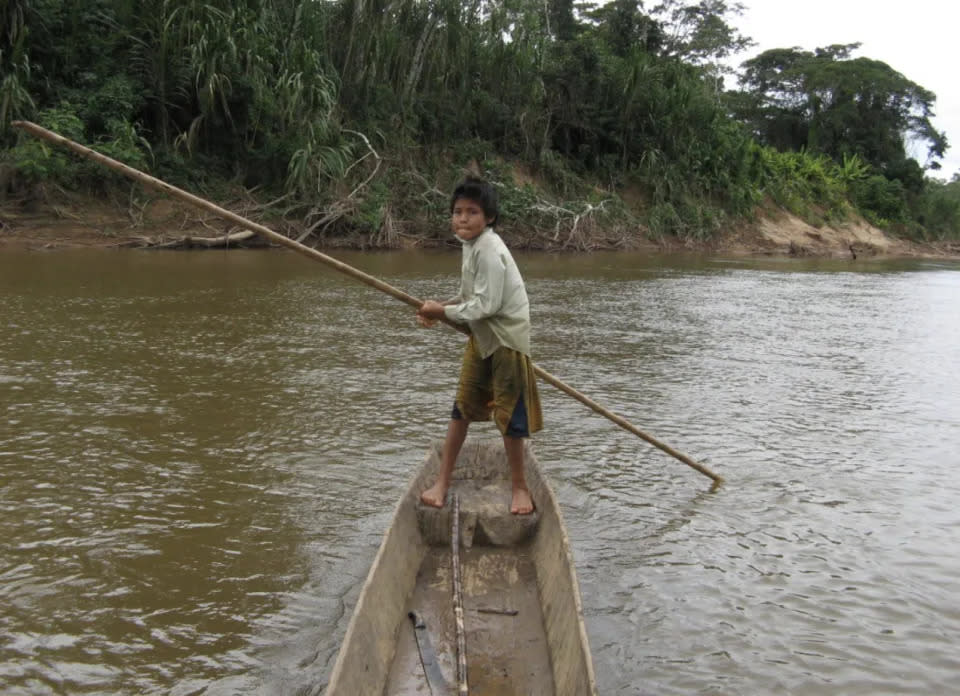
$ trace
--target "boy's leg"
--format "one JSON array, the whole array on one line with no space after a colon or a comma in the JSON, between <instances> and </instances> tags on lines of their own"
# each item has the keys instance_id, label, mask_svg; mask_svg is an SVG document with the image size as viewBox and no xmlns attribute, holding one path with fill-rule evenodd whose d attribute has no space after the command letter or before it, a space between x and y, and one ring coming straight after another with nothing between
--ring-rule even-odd
<instances>
[{"instance_id":1,"label":"boy's leg","mask_svg":"<svg viewBox=\"0 0 960 696\"><path fill-rule=\"evenodd\" d=\"M444 442L441 459L441 470L435 483L421 494L421 500L424 504L440 508L444 506L447 491L451 481L456 460L467 434L469 423L465 418L452 418L449 423L446 437Z\"/></svg>"},{"instance_id":2,"label":"boy's leg","mask_svg":"<svg viewBox=\"0 0 960 696\"><path fill-rule=\"evenodd\" d=\"M533 513L534 505L525 481L524 470L524 443L522 438L504 435L503 439L507 457L511 469L512 491L511 513L520 515Z\"/></svg>"},{"instance_id":3,"label":"boy's leg","mask_svg":"<svg viewBox=\"0 0 960 696\"><path fill-rule=\"evenodd\" d=\"M525 481L524 464L524 439L530 437L530 428L525 400L525 385L526 377L523 372L528 361L522 354L502 346L492 355L493 369L492 379L497 423L502 433L507 460L511 470L512 488L511 514L530 514L535 510L535 506Z\"/></svg>"},{"instance_id":4,"label":"boy's leg","mask_svg":"<svg viewBox=\"0 0 960 696\"><path fill-rule=\"evenodd\" d=\"M458 386L457 396L451 415L441 457L441 470L435 483L421 494L421 500L424 504L439 508L443 508L457 457L466 438L469 425L472 420L482 419L489 409L486 405L492 397L489 391L489 362L482 359L476 349L472 336L465 346Z\"/></svg>"}]
</instances>

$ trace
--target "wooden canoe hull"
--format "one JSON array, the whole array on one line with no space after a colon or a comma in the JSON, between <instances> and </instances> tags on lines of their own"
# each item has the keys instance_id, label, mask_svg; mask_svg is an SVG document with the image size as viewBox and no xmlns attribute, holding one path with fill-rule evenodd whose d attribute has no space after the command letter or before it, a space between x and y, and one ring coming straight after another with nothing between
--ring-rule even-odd
<instances>
[{"instance_id":1,"label":"wooden canoe hull","mask_svg":"<svg viewBox=\"0 0 960 696\"><path fill-rule=\"evenodd\" d=\"M509 471L501 440L469 440L460 451L451 492L461 499L461 559L470 693L527 696L579 696L596 694L592 662L583 620L581 600L569 542L557 502L529 444L526 449L525 474L538 512L530 516L510 515ZM360 595L325 693L329 696L431 694L408 613L413 609L425 620L427 633L452 694L456 686L456 645L451 590L450 555L451 503L438 510L421 505L419 495L434 480L440 467L440 441L430 447L426 460L400 500Z\"/></svg>"}]
</instances>

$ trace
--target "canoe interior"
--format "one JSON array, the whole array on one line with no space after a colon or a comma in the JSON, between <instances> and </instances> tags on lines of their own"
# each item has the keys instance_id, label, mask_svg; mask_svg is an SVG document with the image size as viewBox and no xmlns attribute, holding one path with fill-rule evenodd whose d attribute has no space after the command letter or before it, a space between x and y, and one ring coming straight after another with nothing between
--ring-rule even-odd
<instances>
[{"instance_id":1,"label":"canoe interior","mask_svg":"<svg viewBox=\"0 0 960 696\"><path fill-rule=\"evenodd\" d=\"M439 468L441 442L431 445L425 463L402 497L362 590L327 689L328 696L431 694L409 612L416 611L426 624L425 631L450 694L456 692L456 637L453 605L450 541L453 494L460 496L461 570L470 693L476 696L569 696L595 693L593 669L583 623L580 598L568 542L558 506L529 444L526 451L526 478L537 509L533 515L517 516L509 514L511 489L501 440L467 441L460 453L447 506L439 510L421 505L419 495L435 477Z\"/></svg>"},{"instance_id":2,"label":"canoe interior","mask_svg":"<svg viewBox=\"0 0 960 696\"><path fill-rule=\"evenodd\" d=\"M529 552L511 553L497 547L474 547L461 553L469 687L473 696L552 696L555 692L550 664L550 655L536 589L536 572ZM419 571L414 592L407 607L417 611L424 620L430 640L448 686L456 685L456 634L450 589L451 579L450 550L435 548L428 552ZM412 625L401 627L385 693L391 696L430 695L431 691L427 684ZM516 615L488 613L477 609L518 611Z\"/></svg>"}]
</instances>

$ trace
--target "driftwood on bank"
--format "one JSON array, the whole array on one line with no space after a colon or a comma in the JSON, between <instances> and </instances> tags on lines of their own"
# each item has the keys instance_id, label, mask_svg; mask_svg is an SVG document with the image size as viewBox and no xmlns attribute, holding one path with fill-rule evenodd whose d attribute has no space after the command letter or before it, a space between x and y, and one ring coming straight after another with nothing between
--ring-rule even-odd
<instances>
[{"instance_id":1,"label":"driftwood on bank","mask_svg":"<svg viewBox=\"0 0 960 696\"><path fill-rule=\"evenodd\" d=\"M244 248L265 246L264 241L254 232L250 230L242 230L235 232L215 237L200 237L188 235L170 240L163 238L157 239L143 236L134 238L122 244L122 246L150 249L209 249Z\"/></svg>"}]
</instances>

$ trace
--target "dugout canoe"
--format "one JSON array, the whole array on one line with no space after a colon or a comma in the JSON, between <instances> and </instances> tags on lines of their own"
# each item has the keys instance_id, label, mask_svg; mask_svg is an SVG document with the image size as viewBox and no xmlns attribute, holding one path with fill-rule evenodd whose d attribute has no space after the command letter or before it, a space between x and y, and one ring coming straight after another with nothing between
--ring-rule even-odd
<instances>
[{"instance_id":1,"label":"dugout canoe","mask_svg":"<svg viewBox=\"0 0 960 696\"><path fill-rule=\"evenodd\" d=\"M453 604L451 536L454 494L459 498L459 557L469 693L475 696L596 696L595 678L582 612L581 599L569 542L558 503L528 442L525 452L525 474L537 511L529 516L510 515L511 488L502 440L468 440L461 449L446 507L437 510L419 502L420 493L434 480L439 469L442 442L433 442L420 469L401 498L362 589L326 689L327 696L396 696L457 693L457 635Z\"/></svg>"}]
</instances>

